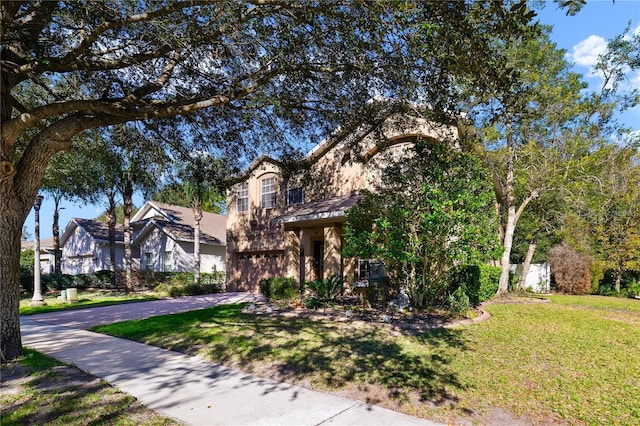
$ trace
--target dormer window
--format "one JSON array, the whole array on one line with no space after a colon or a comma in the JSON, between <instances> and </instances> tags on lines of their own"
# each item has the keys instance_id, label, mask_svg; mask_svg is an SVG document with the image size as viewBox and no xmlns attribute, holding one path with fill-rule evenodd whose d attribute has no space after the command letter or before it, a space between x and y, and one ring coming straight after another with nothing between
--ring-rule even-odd
<instances>
[{"instance_id":1,"label":"dormer window","mask_svg":"<svg viewBox=\"0 0 640 426\"><path fill-rule=\"evenodd\" d=\"M261 180L261 208L266 209L270 209L275 207L276 201L276 192L275 177L268 177Z\"/></svg>"},{"instance_id":2,"label":"dormer window","mask_svg":"<svg viewBox=\"0 0 640 426\"><path fill-rule=\"evenodd\" d=\"M291 205L302 204L303 202L303 191L302 187L292 187L287 189L287 205Z\"/></svg>"},{"instance_id":3,"label":"dormer window","mask_svg":"<svg viewBox=\"0 0 640 426\"><path fill-rule=\"evenodd\" d=\"M248 189L248 183L244 182L239 184L237 188L236 195L236 208L238 213L244 213L248 211L249 200Z\"/></svg>"}]
</instances>

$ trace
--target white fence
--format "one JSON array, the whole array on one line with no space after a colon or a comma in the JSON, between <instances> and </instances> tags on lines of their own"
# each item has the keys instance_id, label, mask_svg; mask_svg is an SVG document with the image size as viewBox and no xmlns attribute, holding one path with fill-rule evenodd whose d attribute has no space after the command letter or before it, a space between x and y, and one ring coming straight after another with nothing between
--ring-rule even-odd
<instances>
[{"instance_id":1,"label":"white fence","mask_svg":"<svg viewBox=\"0 0 640 426\"><path fill-rule=\"evenodd\" d=\"M531 264L525 282L525 288L529 289L536 293L550 293L550 280L551 276L549 263L544 263L542 264ZM512 264L510 267L511 273L521 276L523 264Z\"/></svg>"}]
</instances>

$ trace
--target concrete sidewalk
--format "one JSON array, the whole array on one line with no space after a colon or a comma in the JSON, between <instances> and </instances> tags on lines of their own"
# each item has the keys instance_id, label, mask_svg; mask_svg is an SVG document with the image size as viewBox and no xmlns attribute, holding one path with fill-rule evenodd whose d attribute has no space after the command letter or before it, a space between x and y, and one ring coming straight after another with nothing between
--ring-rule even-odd
<instances>
[{"instance_id":1,"label":"concrete sidewalk","mask_svg":"<svg viewBox=\"0 0 640 426\"><path fill-rule=\"evenodd\" d=\"M194 425L318 425L322 424L349 425L436 425L431 422L360 402L246 374L199 358L122 339L90 332L83 329L93 325L118 321L125 317L143 318L153 313L198 306L249 300L257 296L241 293L195 298L183 298L181 303L170 303L176 299L151 302L144 302L128 305L131 312L127 315L112 307L94 308L76 311L71 316L66 312L37 315L21 318L23 344L105 380L122 391L134 396L147 407L183 422Z\"/></svg>"}]
</instances>

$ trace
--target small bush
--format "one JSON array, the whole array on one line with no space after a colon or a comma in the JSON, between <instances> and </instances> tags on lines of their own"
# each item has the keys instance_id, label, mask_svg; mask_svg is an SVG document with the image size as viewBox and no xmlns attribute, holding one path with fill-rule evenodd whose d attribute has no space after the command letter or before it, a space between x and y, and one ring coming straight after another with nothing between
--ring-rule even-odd
<instances>
[{"instance_id":1,"label":"small bush","mask_svg":"<svg viewBox=\"0 0 640 426\"><path fill-rule=\"evenodd\" d=\"M268 299L269 299L271 294L270 291L270 280L268 279L261 279L259 282L259 289L260 293Z\"/></svg>"},{"instance_id":2,"label":"small bush","mask_svg":"<svg viewBox=\"0 0 640 426\"><path fill-rule=\"evenodd\" d=\"M627 289L628 297L630 297L635 298L640 296L640 282L633 282L629 284L628 283Z\"/></svg>"},{"instance_id":3,"label":"small bush","mask_svg":"<svg viewBox=\"0 0 640 426\"><path fill-rule=\"evenodd\" d=\"M586 294L591 289L591 277L590 270L591 258L587 255L578 252L564 242L553 247L549 253L549 259L552 277L557 291L567 294Z\"/></svg>"},{"instance_id":4,"label":"small bush","mask_svg":"<svg viewBox=\"0 0 640 426\"><path fill-rule=\"evenodd\" d=\"M452 274L451 279L451 287L453 290L452 294L461 287L468 297L469 302L472 306L476 306L494 296L498 289L501 270L499 267L488 265L470 265L457 268Z\"/></svg>"},{"instance_id":5,"label":"small bush","mask_svg":"<svg viewBox=\"0 0 640 426\"><path fill-rule=\"evenodd\" d=\"M311 308L315 308L327 305L335 301L338 296L343 292L343 281L341 275L335 275L327 280L318 280L305 283L305 290L310 294L305 300L305 306Z\"/></svg>"},{"instance_id":6,"label":"small bush","mask_svg":"<svg viewBox=\"0 0 640 426\"><path fill-rule=\"evenodd\" d=\"M270 291L271 297L277 300L294 300L298 293L298 291L295 279L291 278L272 278L270 284Z\"/></svg>"},{"instance_id":7,"label":"small bush","mask_svg":"<svg viewBox=\"0 0 640 426\"><path fill-rule=\"evenodd\" d=\"M49 274L47 275L42 275L41 280L42 288L45 289L56 290L60 290L68 288L78 287L75 280L75 276L71 275L63 274Z\"/></svg>"},{"instance_id":8,"label":"small bush","mask_svg":"<svg viewBox=\"0 0 640 426\"><path fill-rule=\"evenodd\" d=\"M278 300L294 300L298 294L298 290L296 282L294 278L276 277L259 280L259 285L260 293L269 299Z\"/></svg>"},{"instance_id":9,"label":"small bush","mask_svg":"<svg viewBox=\"0 0 640 426\"><path fill-rule=\"evenodd\" d=\"M448 298L448 309L450 313L457 316L464 314L468 312L472 305L470 299L468 295L466 286L460 285Z\"/></svg>"},{"instance_id":10,"label":"small bush","mask_svg":"<svg viewBox=\"0 0 640 426\"><path fill-rule=\"evenodd\" d=\"M159 293L168 295L170 297L193 296L199 295L208 294L206 288L200 284L191 283L184 285L174 285L166 283L162 283L155 287L154 291Z\"/></svg>"},{"instance_id":11,"label":"small bush","mask_svg":"<svg viewBox=\"0 0 640 426\"><path fill-rule=\"evenodd\" d=\"M23 250L20 254L20 285L29 293L33 292L34 282L33 272L34 270L34 250Z\"/></svg>"}]
</instances>

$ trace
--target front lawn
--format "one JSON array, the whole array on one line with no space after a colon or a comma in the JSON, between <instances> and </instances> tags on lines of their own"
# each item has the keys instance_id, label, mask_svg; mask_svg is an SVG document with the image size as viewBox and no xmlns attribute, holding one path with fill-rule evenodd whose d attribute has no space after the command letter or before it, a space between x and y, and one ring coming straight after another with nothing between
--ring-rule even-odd
<instances>
[{"instance_id":1,"label":"front lawn","mask_svg":"<svg viewBox=\"0 0 640 426\"><path fill-rule=\"evenodd\" d=\"M56 311L113 305L117 304L156 300L160 299L157 295L142 293L128 293L108 291L88 291L78 290L78 302L70 303L61 299L59 293L48 294L44 295L44 300L47 306L39 306L33 307L29 306L31 300L31 296L26 296L20 300L20 315L29 315Z\"/></svg>"},{"instance_id":2,"label":"front lawn","mask_svg":"<svg viewBox=\"0 0 640 426\"><path fill-rule=\"evenodd\" d=\"M400 333L384 324L313 319L270 315L242 314L240 305L228 305L192 312L98 327L96 330L203 357L261 375L341 394L415 415L442 421L467 419L481 423L526 421L539 423L600 424L638 424L640 420L640 342L640 301L586 296L574 297L554 296L551 303L495 304L486 307L493 317L486 322L462 328L442 329L413 336Z\"/></svg>"},{"instance_id":3,"label":"front lawn","mask_svg":"<svg viewBox=\"0 0 640 426\"><path fill-rule=\"evenodd\" d=\"M2 378L2 391L0 395L0 416L2 426L17 425L148 425L175 425L180 424L144 407L129 395L118 391L102 381L74 367L63 364L38 352L27 349L25 358L4 364L0 367Z\"/></svg>"}]
</instances>

